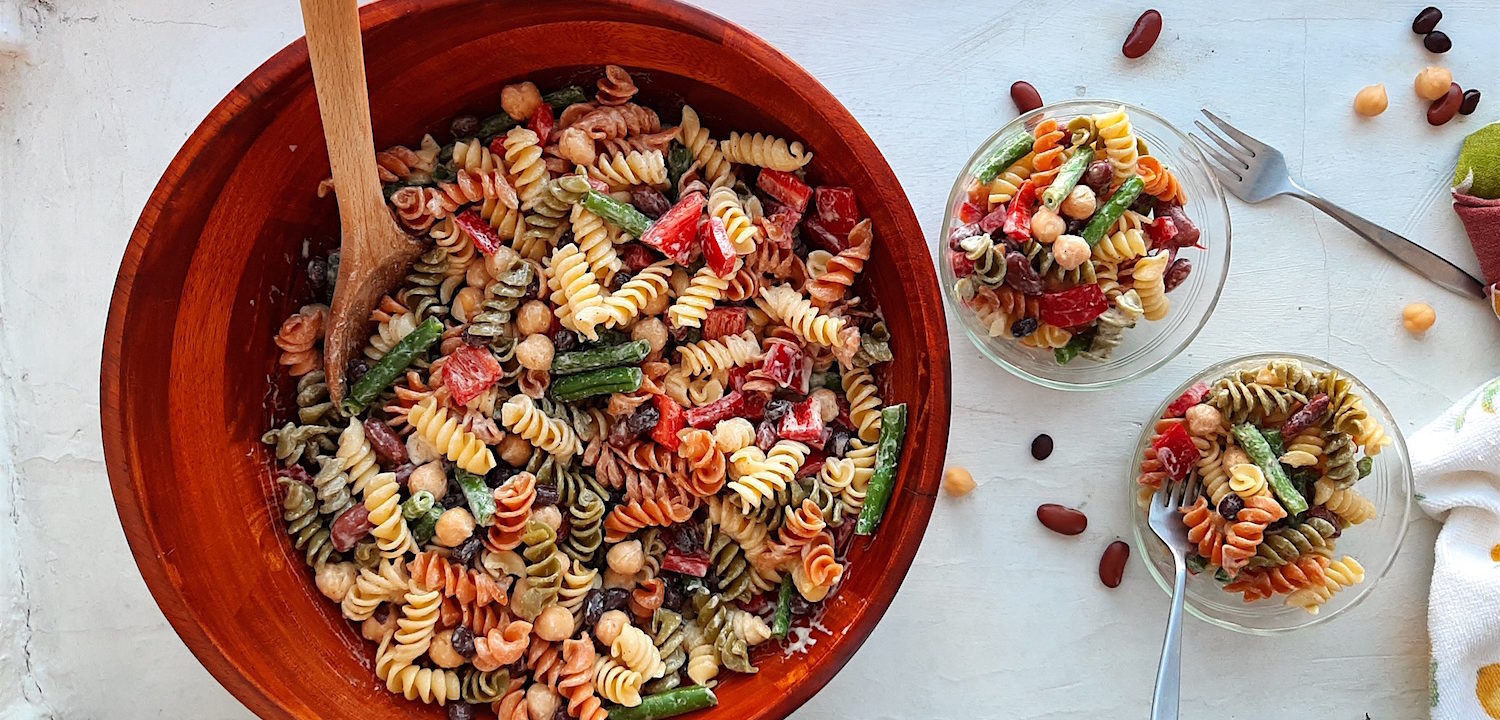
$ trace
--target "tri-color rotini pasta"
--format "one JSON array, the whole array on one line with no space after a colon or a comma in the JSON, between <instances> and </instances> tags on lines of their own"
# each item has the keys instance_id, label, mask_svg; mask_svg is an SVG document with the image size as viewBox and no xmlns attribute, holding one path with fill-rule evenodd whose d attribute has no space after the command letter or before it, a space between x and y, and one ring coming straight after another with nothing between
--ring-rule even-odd
<instances>
[{"instance_id":1,"label":"tri-color rotini pasta","mask_svg":"<svg viewBox=\"0 0 1500 720\"><path fill-rule=\"evenodd\" d=\"M798 141L725 127L717 136L685 105L674 128L641 101L629 71L611 65L590 91L568 86L544 94L529 82L504 87L500 115L454 120L454 138L380 152L378 159L394 216L428 244L399 288L380 300L370 320L369 341L350 368L347 400L333 404L322 364L335 255L309 259L310 298L277 330L278 366L296 380L292 413L263 437L276 464L277 507L293 552L307 560L318 587L371 642L376 674L391 691L466 718L483 705L500 717L604 719L614 707L640 705L664 690L725 682L723 670L754 673L753 648L788 633L777 609L804 623L847 573L845 554L870 507L887 502L905 416L886 407L883 363L892 361L889 334L864 275L876 237L851 188L808 184L813 154Z\"/></svg>"}]
</instances>

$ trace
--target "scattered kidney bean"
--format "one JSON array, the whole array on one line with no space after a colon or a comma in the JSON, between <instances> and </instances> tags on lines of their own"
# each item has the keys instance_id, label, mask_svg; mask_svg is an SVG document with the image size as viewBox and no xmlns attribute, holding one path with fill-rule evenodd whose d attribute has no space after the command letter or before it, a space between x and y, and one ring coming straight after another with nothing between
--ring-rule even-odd
<instances>
[{"instance_id":1,"label":"scattered kidney bean","mask_svg":"<svg viewBox=\"0 0 1500 720\"><path fill-rule=\"evenodd\" d=\"M1139 16L1125 40L1122 46L1122 52L1125 57L1133 59L1141 57L1151 50L1158 39L1162 29L1162 16L1156 9L1148 9Z\"/></svg>"},{"instance_id":2,"label":"scattered kidney bean","mask_svg":"<svg viewBox=\"0 0 1500 720\"><path fill-rule=\"evenodd\" d=\"M1234 493L1228 493L1221 500L1216 510L1221 517L1228 519L1234 519L1245 506L1243 499L1238 495Z\"/></svg>"},{"instance_id":3,"label":"scattered kidney bean","mask_svg":"<svg viewBox=\"0 0 1500 720\"><path fill-rule=\"evenodd\" d=\"M1476 89L1470 89L1464 92L1458 113L1462 115L1469 115L1475 112L1481 98L1481 92Z\"/></svg>"},{"instance_id":4,"label":"scattered kidney bean","mask_svg":"<svg viewBox=\"0 0 1500 720\"><path fill-rule=\"evenodd\" d=\"M1288 440L1292 437L1315 425L1328 409L1331 403L1329 396L1324 393L1319 393L1308 400L1306 404L1289 418L1283 425L1281 429L1283 437Z\"/></svg>"},{"instance_id":5,"label":"scattered kidney bean","mask_svg":"<svg viewBox=\"0 0 1500 720\"><path fill-rule=\"evenodd\" d=\"M1439 8L1432 6L1428 6L1421 10L1415 17L1412 23L1412 31L1416 34L1421 35L1425 35L1431 32L1435 29L1442 17L1442 12Z\"/></svg>"},{"instance_id":6,"label":"scattered kidney bean","mask_svg":"<svg viewBox=\"0 0 1500 720\"><path fill-rule=\"evenodd\" d=\"M369 510L362 504L355 504L336 518L330 526L330 533L335 549L341 552L351 550L358 541L369 535L370 531L374 526L369 519Z\"/></svg>"},{"instance_id":7,"label":"scattered kidney bean","mask_svg":"<svg viewBox=\"0 0 1500 720\"><path fill-rule=\"evenodd\" d=\"M1040 505L1036 512L1038 520L1051 531L1066 535L1077 535L1083 533L1087 526L1087 517L1081 512L1075 509L1056 504L1049 503Z\"/></svg>"},{"instance_id":8,"label":"scattered kidney bean","mask_svg":"<svg viewBox=\"0 0 1500 720\"><path fill-rule=\"evenodd\" d=\"M1438 54L1446 53L1452 46L1452 41L1446 34L1441 31L1435 30L1424 35L1423 44L1428 51Z\"/></svg>"},{"instance_id":9,"label":"scattered kidney bean","mask_svg":"<svg viewBox=\"0 0 1500 720\"><path fill-rule=\"evenodd\" d=\"M1091 163L1088 167L1083 178L1083 183L1095 191L1096 195L1102 195L1108 188L1113 176L1113 169L1107 160L1098 160Z\"/></svg>"},{"instance_id":10,"label":"scattered kidney bean","mask_svg":"<svg viewBox=\"0 0 1500 720\"><path fill-rule=\"evenodd\" d=\"M977 222L957 226L952 229L949 234L949 248L952 250L960 250L960 241L971 236L981 234L978 223Z\"/></svg>"},{"instance_id":11,"label":"scattered kidney bean","mask_svg":"<svg viewBox=\"0 0 1500 720\"><path fill-rule=\"evenodd\" d=\"M1025 81L1015 81L1010 88L1010 95L1019 112L1024 113L1040 108L1043 104L1042 98L1033 85Z\"/></svg>"},{"instance_id":12,"label":"scattered kidney bean","mask_svg":"<svg viewBox=\"0 0 1500 720\"><path fill-rule=\"evenodd\" d=\"M1129 555L1129 545L1123 541L1117 539L1107 547L1101 558L1099 568L1099 576L1102 583L1107 587L1112 589L1118 587L1122 582L1123 574Z\"/></svg>"},{"instance_id":13,"label":"scattered kidney bean","mask_svg":"<svg viewBox=\"0 0 1500 720\"><path fill-rule=\"evenodd\" d=\"M1007 269L1005 284L1026 295L1040 295L1045 289L1045 284L1026 256L1018 252L1009 252L1006 257Z\"/></svg>"},{"instance_id":14,"label":"scattered kidney bean","mask_svg":"<svg viewBox=\"0 0 1500 720\"><path fill-rule=\"evenodd\" d=\"M1050 435L1043 433L1035 437L1031 443L1030 452L1034 459L1039 461L1046 460L1052 453L1054 449L1054 440Z\"/></svg>"},{"instance_id":15,"label":"scattered kidney bean","mask_svg":"<svg viewBox=\"0 0 1500 720\"><path fill-rule=\"evenodd\" d=\"M1164 292L1170 292L1176 288L1187 279L1192 270L1192 266L1191 261L1187 258L1177 258L1170 265L1164 276Z\"/></svg>"},{"instance_id":16,"label":"scattered kidney bean","mask_svg":"<svg viewBox=\"0 0 1500 720\"><path fill-rule=\"evenodd\" d=\"M1452 83L1444 96L1431 104L1427 112L1427 119L1430 125L1439 126L1451 120L1457 113L1462 102L1463 94L1461 87L1456 83Z\"/></svg>"},{"instance_id":17,"label":"scattered kidney bean","mask_svg":"<svg viewBox=\"0 0 1500 720\"><path fill-rule=\"evenodd\" d=\"M380 458L388 463L397 465L408 462L408 457L404 442L395 434L385 422L374 418L364 420L363 426L364 432L374 451Z\"/></svg>"}]
</instances>

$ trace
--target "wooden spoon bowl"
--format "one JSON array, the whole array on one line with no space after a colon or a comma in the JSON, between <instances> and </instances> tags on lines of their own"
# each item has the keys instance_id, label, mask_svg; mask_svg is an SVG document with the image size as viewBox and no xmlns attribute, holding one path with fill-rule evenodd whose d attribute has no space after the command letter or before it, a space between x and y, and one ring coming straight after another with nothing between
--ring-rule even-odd
<instances>
[{"instance_id":1,"label":"wooden spoon bowl","mask_svg":"<svg viewBox=\"0 0 1500 720\"><path fill-rule=\"evenodd\" d=\"M329 172L305 43L299 40L270 59L232 91L190 136L149 199L122 260L102 351L101 412L107 465L121 521L143 576L167 618L209 671L256 714L268 718L447 717L441 708L421 706L386 692L372 674L373 649L319 592L283 530L270 453L258 441L265 428L286 417L294 383L278 373L274 334L281 321L312 295L303 276L305 244L315 253L337 241L335 202L317 198L313 189ZM504 82L525 78L545 87L594 78L604 63L617 63L638 74L644 103L666 109L689 100L713 130L771 130L799 138L817 152L813 178L852 186L878 237L866 271L890 327L895 360L884 374L883 398L910 405L909 430L896 492L877 535L854 542L849 571L820 621L835 633L789 659L774 649L759 653L759 675L724 675L719 708L698 715L725 718L781 718L807 700L843 666L879 621L911 564L930 514L945 456L950 407L950 374L946 325L929 250L901 186L873 143L843 106L802 69L752 34L704 12L672 3L638 0L498 4L484 0L386 0L361 9L376 144L413 143L426 131L447 140L447 119L459 113L493 113Z\"/></svg>"}]
</instances>

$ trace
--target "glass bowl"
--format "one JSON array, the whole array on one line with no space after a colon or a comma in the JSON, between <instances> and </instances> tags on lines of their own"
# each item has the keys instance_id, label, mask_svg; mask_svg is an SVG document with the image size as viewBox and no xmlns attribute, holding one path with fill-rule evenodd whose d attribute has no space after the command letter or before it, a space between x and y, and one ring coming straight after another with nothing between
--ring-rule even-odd
<instances>
[{"instance_id":1,"label":"glass bowl","mask_svg":"<svg viewBox=\"0 0 1500 720\"><path fill-rule=\"evenodd\" d=\"M984 356L1014 374L1039 385L1066 390L1092 390L1116 385L1145 375L1173 358L1194 339L1214 310L1229 268L1231 235L1230 219L1223 191L1202 154L1185 135L1160 116L1137 106L1112 100L1082 99L1051 104L1021 115L990 137L973 155L955 181L947 202L937 259L944 292L965 334ZM1190 258L1194 268L1186 280L1168 295L1173 307L1165 319L1155 322L1140 321L1125 331L1123 341L1107 362L1096 362L1080 356L1065 365L1057 363L1052 351L1028 348L1006 334L991 338L985 326L962 301L955 288L957 278L949 260L948 238L952 229L959 226L956 213L967 197L966 190L975 167L1012 133L1033 127L1047 117L1065 118L1111 111L1123 106L1129 116L1136 135L1161 162L1178 176L1188 198L1184 210L1200 230L1203 249L1183 248L1178 256Z\"/></svg>"},{"instance_id":2,"label":"glass bowl","mask_svg":"<svg viewBox=\"0 0 1500 720\"><path fill-rule=\"evenodd\" d=\"M1218 626L1246 634L1272 635L1326 622L1364 601L1393 564L1405 536L1412 508L1413 480L1405 439L1386 406L1364 383L1342 369L1316 358L1288 353L1260 353L1227 360L1207 368L1169 394L1147 420L1134 456L1130 482L1136 490L1136 472L1154 433L1155 420L1165 413L1167 405L1198 381L1212 382L1225 375L1242 369L1262 367L1271 360L1298 360L1307 370L1333 371L1350 380L1371 418L1380 422L1392 442L1373 458L1372 472L1354 486L1377 507L1377 518L1345 529L1336 541L1335 559L1351 554L1365 568L1365 581L1334 594L1316 615L1284 603L1284 594L1247 604L1239 594L1225 592L1209 573L1189 574L1186 586L1185 610L1197 618ZM1149 528L1147 510L1139 491L1129 493L1136 550L1153 576L1169 597L1172 591L1173 556Z\"/></svg>"}]
</instances>

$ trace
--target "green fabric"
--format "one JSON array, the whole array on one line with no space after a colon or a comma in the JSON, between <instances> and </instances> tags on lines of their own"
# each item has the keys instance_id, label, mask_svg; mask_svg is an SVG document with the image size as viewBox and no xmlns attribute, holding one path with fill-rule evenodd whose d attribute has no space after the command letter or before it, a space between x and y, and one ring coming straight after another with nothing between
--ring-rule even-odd
<instances>
[{"instance_id":1,"label":"green fabric","mask_svg":"<svg viewBox=\"0 0 1500 720\"><path fill-rule=\"evenodd\" d=\"M1461 189L1468 184L1467 193L1480 198L1491 199L1500 198L1500 122L1489 124L1468 136L1462 145L1453 183L1455 188Z\"/></svg>"}]
</instances>

